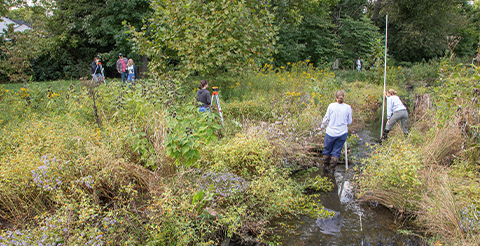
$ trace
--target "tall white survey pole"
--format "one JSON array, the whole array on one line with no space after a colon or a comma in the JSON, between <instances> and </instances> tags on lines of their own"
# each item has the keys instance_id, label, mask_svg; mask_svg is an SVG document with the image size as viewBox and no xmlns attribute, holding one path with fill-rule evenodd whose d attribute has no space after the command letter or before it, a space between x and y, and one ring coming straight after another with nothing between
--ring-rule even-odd
<instances>
[{"instance_id":1,"label":"tall white survey pole","mask_svg":"<svg viewBox=\"0 0 480 246\"><path fill-rule=\"evenodd\" d=\"M382 107L382 115L381 130L381 134L380 139L382 139L383 135L383 130L385 106L385 100L386 84L387 66L387 54L388 28L388 14L386 17L386 22L385 41L385 48L384 67L384 88L382 96L383 100Z\"/></svg>"}]
</instances>

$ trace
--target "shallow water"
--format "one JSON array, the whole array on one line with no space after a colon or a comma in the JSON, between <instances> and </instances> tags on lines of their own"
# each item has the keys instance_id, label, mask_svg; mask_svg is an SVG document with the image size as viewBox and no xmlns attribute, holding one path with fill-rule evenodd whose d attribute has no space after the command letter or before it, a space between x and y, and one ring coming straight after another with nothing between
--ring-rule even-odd
<instances>
[{"instance_id":1,"label":"shallow water","mask_svg":"<svg viewBox=\"0 0 480 246\"><path fill-rule=\"evenodd\" d=\"M334 176L330 176L335 185L332 192L320 196L320 200L322 204L326 209L336 211L336 215L332 218L322 219L316 219L305 216L298 220L282 221L284 223L294 228L292 233L283 235L283 245L301 246L320 245L426 245L420 238L397 233L397 229L406 229L396 222L394 214L387 209L376 204L361 204L356 201L351 181L353 177L353 173L345 170L345 165L339 165ZM358 133L361 140L352 158L349 158L349 166L359 165L359 159L364 157L371 150L364 145L367 143L374 145L376 139L380 138L380 121L376 124L372 124ZM324 175L322 170L310 174L313 178L317 175Z\"/></svg>"}]
</instances>

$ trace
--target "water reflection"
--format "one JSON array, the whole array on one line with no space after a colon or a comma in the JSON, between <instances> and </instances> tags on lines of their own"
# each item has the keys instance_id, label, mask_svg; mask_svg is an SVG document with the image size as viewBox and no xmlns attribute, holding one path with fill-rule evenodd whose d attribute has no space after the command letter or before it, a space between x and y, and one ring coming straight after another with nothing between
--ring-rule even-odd
<instances>
[{"instance_id":1,"label":"water reflection","mask_svg":"<svg viewBox=\"0 0 480 246\"><path fill-rule=\"evenodd\" d=\"M360 204L355 201L354 192L351 183L351 174L338 167L338 171L333 178L335 186L333 192L323 195L320 199L324 207L331 211L335 211L336 215L332 218L320 219L322 218L315 219L307 217L301 217L299 221L293 221L283 222L296 227L294 234L284 235L283 245L300 245L304 246L317 245L424 245L421 240L413 236L401 235L396 232L399 226L395 221L394 215L387 209L377 206L371 206L367 204ZM322 174L321 172L311 174L314 175Z\"/></svg>"},{"instance_id":2,"label":"water reflection","mask_svg":"<svg viewBox=\"0 0 480 246\"><path fill-rule=\"evenodd\" d=\"M320 228L321 232L321 233L326 234L335 235L335 233L337 233L341 231L342 223L342 217L339 211L335 211L330 209L325 209L331 212L335 212L334 216L330 218L318 218L316 222L316 225Z\"/></svg>"},{"instance_id":3,"label":"water reflection","mask_svg":"<svg viewBox=\"0 0 480 246\"><path fill-rule=\"evenodd\" d=\"M398 234L396 230L400 228L396 221L394 215L386 208L379 206L371 206L367 204L360 204L355 200L354 191L352 184L353 175L350 171L346 171L343 165L339 165L335 174L330 176L334 184L334 188L332 192L323 195L319 198L322 204L328 210L337 212L334 218L320 219L322 218L315 219L307 217L302 217L297 221L283 221L287 224L296 228L293 234L284 235L283 245L300 245L304 246L317 245L426 245L422 240L414 236ZM377 139L371 131L363 130L358 133L363 140L358 147L357 157L362 158L368 151L368 147L364 146L366 142L373 144L375 139ZM322 170L311 174L311 178L317 175L324 175ZM375 130L375 134L380 132ZM378 128L374 125L372 128Z\"/></svg>"}]
</instances>

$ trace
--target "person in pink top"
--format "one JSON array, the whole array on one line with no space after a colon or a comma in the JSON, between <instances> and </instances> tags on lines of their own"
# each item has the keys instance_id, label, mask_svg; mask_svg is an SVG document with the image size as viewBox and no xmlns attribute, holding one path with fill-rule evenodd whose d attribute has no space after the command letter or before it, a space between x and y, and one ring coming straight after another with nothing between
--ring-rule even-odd
<instances>
[{"instance_id":1,"label":"person in pink top","mask_svg":"<svg viewBox=\"0 0 480 246\"><path fill-rule=\"evenodd\" d=\"M122 78L123 84L121 85L125 86L127 75L126 69L127 67L128 59L124 57L122 53L119 53L119 58L116 63L116 67L119 74L120 73Z\"/></svg>"}]
</instances>

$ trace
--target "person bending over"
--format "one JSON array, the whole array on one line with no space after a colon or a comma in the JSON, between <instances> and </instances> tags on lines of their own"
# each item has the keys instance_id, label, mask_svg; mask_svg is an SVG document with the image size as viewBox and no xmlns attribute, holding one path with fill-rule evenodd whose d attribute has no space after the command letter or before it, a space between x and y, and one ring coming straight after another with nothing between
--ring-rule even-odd
<instances>
[{"instance_id":1,"label":"person bending over","mask_svg":"<svg viewBox=\"0 0 480 246\"><path fill-rule=\"evenodd\" d=\"M393 127L396 122L400 120L403 133L406 137L408 135L407 124L408 117L408 113L406 108L403 104L398 96L396 90L390 89L384 94L387 98L387 121L385 129L382 136L382 140L387 139L389 131Z\"/></svg>"},{"instance_id":2,"label":"person bending over","mask_svg":"<svg viewBox=\"0 0 480 246\"><path fill-rule=\"evenodd\" d=\"M211 103L211 99L209 91L205 89L208 87L208 81L206 80L201 80L199 84L199 89L197 92L197 101L198 101L200 105L199 108L199 112L206 112L207 108L210 107Z\"/></svg>"},{"instance_id":3,"label":"person bending over","mask_svg":"<svg viewBox=\"0 0 480 246\"><path fill-rule=\"evenodd\" d=\"M348 125L352 123L352 110L350 105L344 103L345 93L340 90L335 93L336 101L335 103L331 103L328 107L322 122L322 129L327 124L325 139L324 138L323 160L325 173L330 171L335 172L335 168L339 160L343 146L347 138L348 132Z\"/></svg>"}]
</instances>

